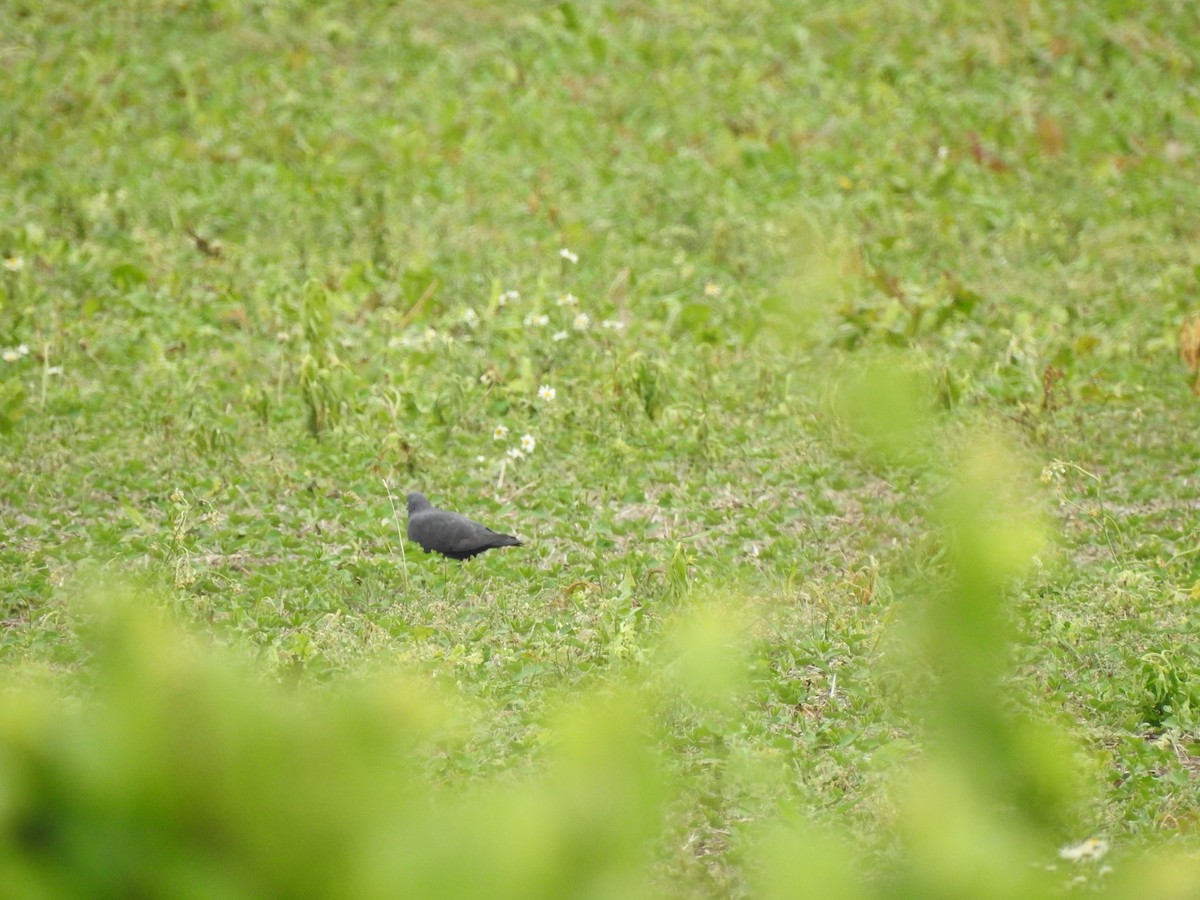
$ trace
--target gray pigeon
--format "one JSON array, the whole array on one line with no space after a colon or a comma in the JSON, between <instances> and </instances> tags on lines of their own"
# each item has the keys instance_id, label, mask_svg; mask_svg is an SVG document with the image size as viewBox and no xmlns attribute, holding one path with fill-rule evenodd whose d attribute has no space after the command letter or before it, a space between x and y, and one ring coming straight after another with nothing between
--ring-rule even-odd
<instances>
[{"instance_id":1,"label":"gray pigeon","mask_svg":"<svg viewBox=\"0 0 1200 900\"><path fill-rule=\"evenodd\" d=\"M507 546L518 546L522 543L513 536L498 533L461 515L433 507L422 493L414 492L407 495L408 522L407 527L408 538L419 545L427 552L437 552L447 557L460 560L468 559L489 549Z\"/></svg>"}]
</instances>

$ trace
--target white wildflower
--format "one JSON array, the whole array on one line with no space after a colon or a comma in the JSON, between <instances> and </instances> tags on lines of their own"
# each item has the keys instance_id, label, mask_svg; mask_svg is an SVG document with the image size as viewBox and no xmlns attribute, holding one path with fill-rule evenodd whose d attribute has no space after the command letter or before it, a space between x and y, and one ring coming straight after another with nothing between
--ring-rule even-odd
<instances>
[{"instance_id":1,"label":"white wildflower","mask_svg":"<svg viewBox=\"0 0 1200 900\"><path fill-rule=\"evenodd\" d=\"M569 336L567 331L560 330L556 332L552 335L552 340L556 342L564 340Z\"/></svg>"},{"instance_id":2,"label":"white wildflower","mask_svg":"<svg viewBox=\"0 0 1200 900\"><path fill-rule=\"evenodd\" d=\"M1059 854L1060 858L1072 861L1082 861L1086 860L1093 861L1101 859L1109 850L1109 843L1102 839L1091 837L1078 844L1060 849Z\"/></svg>"},{"instance_id":3,"label":"white wildflower","mask_svg":"<svg viewBox=\"0 0 1200 900\"><path fill-rule=\"evenodd\" d=\"M573 306L578 304L579 300L573 293L568 292L557 299L556 305L560 307L565 306Z\"/></svg>"},{"instance_id":4,"label":"white wildflower","mask_svg":"<svg viewBox=\"0 0 1200 900\"><path fill-rule=\"evenodd\" d=\"M585 313L581 312L574 317L573 324L573 329L581 331L587 330L590 325L590 317Z\"/></svg>"},{"instance_id":5,"label":"white wildflower","mask_svg":"<svg viewBox=\"0 0 1200 900\"><path fill-rule=\"evenodd\" d=\"M572 264L577 264L579 259L578 255L573 252L569 249L564 247L559 252L560 257Z\"/></svg>"},{"instance_id":6,"label":"white wildflower","mask_svg":"<svg viewBox=\"0 0 1200 900\"><path fill-rule=\"evenodd\" d=\"M1056 484L1062 482L1067 471L1067 464L1061 460L1056 459L1052 461L1044 467L1041 473L1040 480L1043 484Z\"/></svg>"},{"instance_id":7,"label":"white wildflower","mask_svg":"<svg viewBox=\"0 0 1200 900\"><path fill-rule=\"evenodd\" d=\"M516 448L511 448L506 451L506 455L513 460L519 460L525 456L520 449Z\"/></svg>"},{"instance_id":8,"label":"white wildflower","mask_svg":"<svg viewBox=\"0 0 1200 900\"><path fill-rule=\"evenodd\" d=\"M556 389L547 385L543 385L538 388L537 396L544 401L551 402L555 400L556 396Z\"/></svg>"},{"instance_id":9,"label":"white wildflower","mask_svg":"<svg viewBox=\"0 0 1200 900\"><path fill-rule=\"evenodd\" d=\"M23 270L25 263L24 259L18 255L13 257L5 258L3 262L3 268L7 271L15 273Z\"/></svg>"},{"instance_id":10,"label":"white wildflower","mask_svg":"<svg viewBox=\"0 0 1200 900\"><path fill-rule=\"evenodd\" d=\"M531 434L526 434L521 437L520 442L521 450L527 453L532 453L536 447L536 440Z\"/></svg>"},{"instance_id":11,"label":"white wildflower","mask_svg":"<svg viewBox=\"0 0 1200 900\"><path fill-rule=\"evenodd\" d=\"M509 433L508 427L502 424L498 424L493 431L493 440L502 440L506 438Z\"/></svg>"},{"instance_id":12,"label":"white wildflower","mask_svg":"<svg viewBox=\"0 0 1200 900\"><path fill-rule=\"evenodd\" d=\"M524 322L525 326L530 327L541 327L546 325L549 323L549 319L548 315L542 314L531 314L525 317Z\"/></svg>"}]
</instances>

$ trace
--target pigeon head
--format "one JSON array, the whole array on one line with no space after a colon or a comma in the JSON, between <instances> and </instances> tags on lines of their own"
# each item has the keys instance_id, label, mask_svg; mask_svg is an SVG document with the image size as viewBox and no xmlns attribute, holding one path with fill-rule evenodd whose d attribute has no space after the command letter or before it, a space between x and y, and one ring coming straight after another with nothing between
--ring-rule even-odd
<instances>
[{"instance_id":1,"label":"pigeon head","mask_svg":"<svg viewBox=\"0 0 1200 900\"><path fill-rule=\"evenodd\" d=\"M407 510L410 515L414 513L431 508L431 505L423 493L417 492L412 492L407 495Z\"/></svg>"}]
</instances>

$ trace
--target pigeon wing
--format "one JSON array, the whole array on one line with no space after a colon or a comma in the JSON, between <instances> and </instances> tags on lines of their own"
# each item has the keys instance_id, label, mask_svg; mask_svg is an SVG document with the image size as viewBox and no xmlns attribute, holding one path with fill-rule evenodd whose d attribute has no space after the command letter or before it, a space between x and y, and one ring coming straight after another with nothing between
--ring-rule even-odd
<instances>
[{"instance_id":1,"label":"pigeon wing","mask_svg":"<svg viewBox=\"0 0 1200 900\"><path fill-rule=\"evenodd\" d=\"M443 545L446 550L453 552L467 552L484 549L491 546L494 533L483 525L456 514L450 514L455 518L444 521L444 530Z\"/></svg>"},{"instance_id":2,"label":"pigeon wing","mask_svg":"<svg viewBox=\"0 0 1200 900\"><path fill-rule=\"evenodd\" d=\"M409 537L428 551L445 552L462 552L479 549L481 544L487 545L492 532L484 526L458 514L442 510L430 509L410 517L409 528Z\"/></svg>"}]
</instances>

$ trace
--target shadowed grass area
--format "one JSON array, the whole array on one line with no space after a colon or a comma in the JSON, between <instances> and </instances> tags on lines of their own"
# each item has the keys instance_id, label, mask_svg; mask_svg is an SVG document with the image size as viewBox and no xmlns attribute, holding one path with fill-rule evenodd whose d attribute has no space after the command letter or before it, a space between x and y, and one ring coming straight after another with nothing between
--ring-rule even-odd
<instances>
[{"instance_id":1,"label":"shadowed grass area","mask_svg":"<svg viewBox=\"0 0 1200 900\"><path fill-rule=\"evenodd\" d=\"M223 643L260 686L234 742L294 690L303 710L326 692L368 690L386 663L480 711L454 746L421 759L422 791L480 789L500 821L571 821L569 790L543 772L555 710L636 685L629 727L667 786L612 816L659 815L612 853L619 886L704 895L853 887L835 860L852 858L863 891L959 895L979 881L1035 894L1083 874L1084 889L1131 890L1162 849L1194 853L1199 790L1194 401L1175 340L1196 292L1198 105L1195 15L1186 4L746 3L213 3L8 3L0 60L0 661L10 682L86 699L102 681L76 598L112 578L182 627L188 641ZM525 546L452 566L399 542L409 490L523 539ZM1113 846L1103 864L1061 862L1048 881L1008 882L1092 835ZM439 813L447 830L505 832L451 803ZM473 851L520 859L523 849L479 833ZM543 798L518 815L510 778ZM348 757L366 779L388 750ZM839 850L801 852L816 829Z\"/></svg>"}]
</instances>

